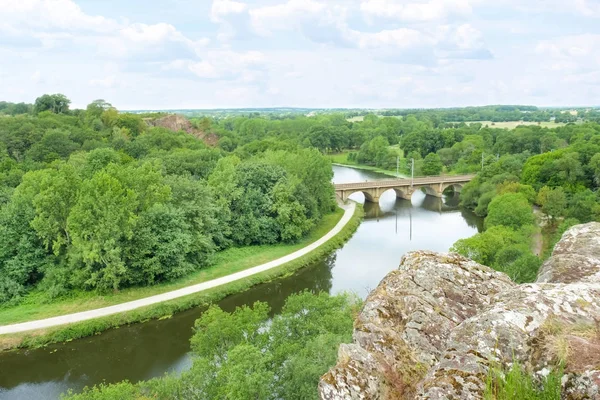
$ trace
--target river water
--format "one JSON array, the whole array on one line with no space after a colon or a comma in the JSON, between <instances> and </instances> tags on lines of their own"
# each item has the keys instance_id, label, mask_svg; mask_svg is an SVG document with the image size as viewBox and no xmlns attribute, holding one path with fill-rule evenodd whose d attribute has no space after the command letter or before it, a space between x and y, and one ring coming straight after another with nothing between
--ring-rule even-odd
<instances>
[{"instance_id":1,"label":"river water","mask_svg":"<svg viewBox=\"0 0 600 400\"><path fill-rule=\"evenodd\" d=\"M365 219L355 234L343 247L324 259L301 270L292 276L256 286L245 292L227 297L218 304L225 310L232 311L235 307L260 301L268 302L274 313L278 313L288 295L307 289L315 291L327 291L333 294L351 290L364 298L388 272L396 268L402 255L408 251L423 249L446 252L456 240L474 235L481 227L482 221L470 212L459 208L457 195L450 194L443 199L433 198L417 190L410 201L396 198L393 189L381 195L380 205L365 203ZM0 353L0 399L56 399L70 388L78 392L85 386L104 382L111 383L126 379L133 382L183 370L190 367L189 342L194 322L202 313L203 308L196 308L176 315L169 319L143 323L108 331L100 335L38 349ZM334 183L346 183L390 178L373 172L334 166ZM364 196L357 192L350 198L364 204Z\"/></svg>"}]
</instances>

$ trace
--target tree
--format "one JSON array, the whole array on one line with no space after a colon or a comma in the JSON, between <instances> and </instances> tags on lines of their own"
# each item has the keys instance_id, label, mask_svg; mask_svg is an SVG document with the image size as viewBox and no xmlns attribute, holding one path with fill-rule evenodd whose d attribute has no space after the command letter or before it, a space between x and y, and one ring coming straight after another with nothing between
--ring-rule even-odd
<instances>
[{"instance_id":1,"label":"tree","mask_svg":"<svg viewBox=\"0 0 600 400\"><path fill-rule=\"evenodd\" d=\"M95 121L99 121L102 126L102 114L109 109L113 108L111 104L102 99L94 100L94 101L87 105L86 109L85 118L87 124L92 125Z\"/></svg>"},{"instance_id":2,"label":"tree","mask_svg":"<svg viewBox=\"0 0 600 400\"><path fill-rule=\"evenodd\" d=\"M105 290L109 289L118 290L126 279L127 269L123 260L122 247L123 240L133 237L133 228L137 218L134 212L137 206L137 195L133 190L125 188L118 180L106 172L102 171L82 184L78 201L72 210L68 220L68 228L71 233L72 243L71 256L82 261L83 266L74 277L77 285Z\"/></svg>"},{"instance_id":3,"label":"tree","mask_svg":"<svg viewBox=\"0 0 600 400\"><path fill-rule=\"evenodd\" d=\"M596 154L590 159L589 166L593 173L594 181L597 187L600 187L600 153L599 153L597 154Z\"/></svg>"},{"instance_id":4,"label":"tree","mask_svg":"<svg viewBox=\"0 0 600 400\"><path fill-rule=\"evenodd\" d=\"M121 128L126 128L130 133L134 137L139 135L144 132L147 126L146 124L139 115L128 113L119 113L114 124L115 125ZM108 114L103 114L108 122L109 118ZM110 112L111 109L109 109L104 112L106 113ZM111 122L109 121L106 125L111 125Z\"/></svg>"},{"instance_id":5,"label":"tree","mask_svg":"<svg viewBox=\"0 0 600 400\"><path fill-rule=\"evenodd\" d=\"M69 106L71 102L65 95L61 94L44 94L36 99L34 105L34 112L39 113L45 111L49 111L56 114L60 114L65 113L69 111Z\"/></svg>"},{"instance_id":6,"label":"tree","mask_svg":"<svg viewBox=\"0 0 600 400\"><path fill-rule=\"evenodd\" d=\"M531 206L528 202L524 195L517 193L509 193L497 196L489 203L488 211L488 215L485 220L485 224L486 228L501 225L517 230L524 226L531 225L534 223L534 217Z\"/></svg>"},{"instance_id":7,"label":"tree","mask_svg":"<svg viewBox=\"0 0 600 400\"><path fill-rule=\"evenodd\" d=\"M532 204L536 201L537 194L535 190L532 186L528 185L524 185L520 183L516 182L505 181L497 186L497 191L499 194L512 193L519 193L524 195L527 199L530 204Z\"/></svg>"},{"instance_id":8,"label":"tree","mask_svg":"<svg viewBox=\"0 0 600 400\"><path fill-rule=\"evenodd\" d=\"M600 200L597 193L592 192L589 188L585 190L581 191L574 194L569 201L568 208L566 213L568 218L576 219L581 223L586 223L592 221L600 221Z\"/></svg>"},{"instance_id":9,"label":"tree","mask_svg":"<svg viewBox=\"0 0 600 400\"><path fill-rule=\"evenodd\" d=\"M392 164L394 164L396 159L394 154L391 151L389 147L389 143L385 137L381 136L377 136L369 141L364 143L361 147L356 160L360 163L382 167L388 167Z\"/></svg>"},{"instance_id":10,"label":"tree","mask_svg":"<svg viewBox=\"0 0 600 400\"><path fill-rule=\"evenodd\" d=\"M439 155L435 153L430 153L424 158L422 168L422 173L427 176L439 175L443 169L443 165Z\"/></svg>"},{"instance_id":11,"label":"tree","mask_svg":"<svg viewBox=\"0 0 600 400\"><path fill-rule=\"evenodd\" d=\"M36 143L27 151L27 155L36 161L45 162L50 162L61 158L65 159L72 153L81 147L70 138L68 133L58 129L47 131L43 136L40 141Z\"/></svg>"},{"instance_id":12,"label":"tree","mask_svg":"<svg viewBox=\"0 0 600 400\"><path fill-rule=\"evenodd\" d=\"M544 187L540 189L537 199L537 203L541 205L542 211L554 221L559 217L564 216L567 206L567 197L562 187L551 189L545 185Z\"/></svg>"},{"instance_id":13,"label":"tree","mask_svg":"<svg viewBox=\"0 0 600 400\"><path fill-rule=\"evenodd\" d=\"M27 185L29 180L39 180L36 184L39 190L33 199L33 204L36 210L36 216L31 222L31 226L35 229L38 235L43 241L45 246L58 256L70 243L70 236L67 226L68 218L72 208L76 203L81 181L74 168L68 164L63 164L56 170L49 169L31 172L26 175L24 184Z\"/></svg>"},{"instance_id":14,"label":"tree","mask_svg":"<svg viewBox=\"0 0 600 400\"><path fill-rule=\"evenodd\" d=\"M475 261L484 265L491 266L496 263L496 255L505 246L523 243L524 239L523 235L519 232L505 226L493 226L488 229L469 238L459 240L452 246L451 251L456 252Z\"/></svg>"},{"instance_id":15,"label":"tree","mask_svg":"<svg viewBox=\"0 0 600 400\"><path fill-rule=\"evenodd\" d=\"M20 185L15 191L9 202L0 209L0 304L17 299L24 295L31 284L36 282L42 272L55 261L53 257L48 255L41 240L30 223L35 217L35 209L33 205L33 199L39 191L39 179L31 179L28 183Z\"/></svg>"}]
</instances>

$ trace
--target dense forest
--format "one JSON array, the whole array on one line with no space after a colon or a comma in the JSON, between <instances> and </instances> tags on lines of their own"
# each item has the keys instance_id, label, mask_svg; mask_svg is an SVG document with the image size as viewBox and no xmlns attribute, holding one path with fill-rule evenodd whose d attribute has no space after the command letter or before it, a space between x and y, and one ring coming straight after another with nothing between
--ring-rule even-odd
<instances>
[{"instance_id":1,"label":"dense forest","mask_svg":"<svg viewBox=\"0 0 600 400\"><path fill-rule=\"evenodd\" d=\"M368 114L356 121L347 112L309 115L260 115L193 118L179 131L162 127L157 123L166 113L135 114L120 112L103 100L94 101L84 110L71 110L69 100L64 95L43 95L33 105L0 103L0 250L0 301L8 308L33 295L48 301L78 291L113 291L132 286L143 286L173 280L209 265L216 253L230 247L298 241L335 208L330 157L342 154L355 164L409 172L414 159L416 175L476 173L477 177L461 189L460 203L485 219L483 232L454 244L452 250L504 272L520 283L534 280L541 263L563 231L574 224L600 220L600 124L594 121L594 109L577 114L555 112L547 118L569 115L563 123L550 128L536 124L504 129L474 121L514 118L549 112L527 107L492 107L477 109L421 110L383 115ZM359 303L351 297L305 294L290 297L282 313L271 319L267 305L259 304L227 314L214 306L197 321L192 347L196 357L192 369L180 376L170 376L136 384L124 383L93 388L75 397L92 399L149 397L164 398L315 398L318 379L335 361L337 344L350 340L353 316Z\"/></svg>"},{"instance_id":2,"label":"dense forest","mask_svg":"<svg viewBox=\"0 0 600 400\"><path fill-rule=\"evenodd\" d=\"M537 204L550 218L550 226L599 219L597 187L600 181L600 125L587 121L549 129L534 125L520 126L510 131L476 123L443 122L451 112L468 112L472 109L419 112L401 117L366 115L362 121L353 122L342 113L271 118L253 115L228 118L192 118L190 130L174 132L150 122L166 114L122 114L104 100L93 101L85 110L70 110L70 101L64 94L42 95L31 105L1 103L5 114L0 120L0 302L13 304L33 289L51 299L74 290L117 290L124 287L149 285L178 278L210 264L212 255L228 247L298 241L334 207L330 162L322 154L349 152L348 158L362 164L394 169L397 161L403 173L410 171L411 159L415 161L415 174L466 173L480 172L478 178L464 188L461 203L487 219L488 231L457 244L455 249L489 265L536 264L538 259L526 251L522 236L531 237L532 214L512 223L496 221L499 207L515 216L514 209ZM537 108L490 107L478 109L502 114L509 112L537 112ZM473 248L475 242L497 243L500 235L507 246L486 251ZM496 225L507 226L518 233L504 231ZM205 144L208 134L217 139Z\"/></svg>"},{"instance_id":3,"label":"dense forest","mask_svg":"<svg viewBox=\"0 0 600 400\"><path fill-rule=\"evenodd\" d=\"M192 135L147 125L141 116L119 112L103 101L96 101L83 110L70 111L68 99L61 95L45 95L37 100L32 113L0 118L0 303L16 303L32 289L50 300L74 290L117 290L124 287L149 285L177 278L208 265L214 253L229 247L297 241L334 208L331 164L318 150L296 146L230 153L226 150L210 147Z\"/></svg>"}]
</instances>

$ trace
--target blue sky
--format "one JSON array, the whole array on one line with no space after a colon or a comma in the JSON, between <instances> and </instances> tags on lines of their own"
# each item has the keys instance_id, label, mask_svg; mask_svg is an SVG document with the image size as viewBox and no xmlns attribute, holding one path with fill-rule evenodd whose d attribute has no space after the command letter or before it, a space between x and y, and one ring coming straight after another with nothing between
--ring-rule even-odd
<instances>
[{"instance_id":1,"label":"blue sky","mask_svg":"<svg viewBox=\"0 0 600 400\"><path fill-rule=\"evenodd\" d=\"M0 0L0 100L31 102L42 93L65 93L76 107L83 107L94 99L103 98L120 109L143 109L294 106L303 107L442 107L491 104L531 104L543 106L600 105L600 0L247 0L164 0L160 1L124 0Z\"/></svg>"}]
</instances>

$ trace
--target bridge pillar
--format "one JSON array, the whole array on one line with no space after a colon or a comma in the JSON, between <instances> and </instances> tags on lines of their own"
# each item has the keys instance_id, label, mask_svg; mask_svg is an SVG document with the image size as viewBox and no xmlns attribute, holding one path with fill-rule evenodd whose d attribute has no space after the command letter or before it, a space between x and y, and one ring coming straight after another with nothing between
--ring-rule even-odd
<instances>
[{"instance_id":1,"label":"bridge pillar","mask_svg":"<svg viewBox=\"0 0 600 400\"><path fill-rule=\"evenodd\" d=\"M377 188L367 189L369 190L364 190L363 193L365 197L365 201L368 202L375 203L379 203L381 192L380 188L375 187Z\"/></svg>"},{"instance_id":2,"label":"bridge pillar","mask_svg":"<svg viewBox=\"0 0 600 400\"><path fill-rule=\"evenodd\" d=\"M437 184L434 184L430 185L430 186L432 190L430 191L432 196L439 198L442 198L443 196L443 189L444 191L443 184L441 183Z\"/></svg>"},{"instance_id":3,"label":"bridge pillar","mask_svg":"<svg viewBox=\"0 0 600 400\"><path fill-rule=\"evenodd\" d=\"M410 201L414 192L414 188L413 188L409 186L405 186L407 187L395 188L394 187L395 194L396 192L396 197L399 198Z\"/></svg>"}]
</instances>

